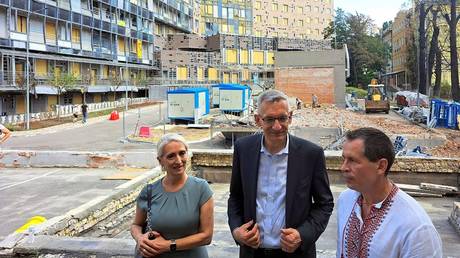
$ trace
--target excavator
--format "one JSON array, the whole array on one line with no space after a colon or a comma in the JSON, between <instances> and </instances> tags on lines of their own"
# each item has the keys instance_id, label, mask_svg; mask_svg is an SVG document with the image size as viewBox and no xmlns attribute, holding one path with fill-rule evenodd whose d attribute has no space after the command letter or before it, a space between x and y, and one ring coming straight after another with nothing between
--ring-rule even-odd
<instances>
[{"instance_id":1,"label":"excavator","mask_svg":"<svg viewBox=\"0 0 460 258\"><path fill-rule=\"evenodd\" d=\"M378 84L377 80L376 79L372 79L370 84L368 86L367 96L365 102L365 111L366 113L375 112L382 112L382 111L388 114L390 109L390 105L389 100L386 93L385 88L383 84Z\"/></svg>"}]
</instances>

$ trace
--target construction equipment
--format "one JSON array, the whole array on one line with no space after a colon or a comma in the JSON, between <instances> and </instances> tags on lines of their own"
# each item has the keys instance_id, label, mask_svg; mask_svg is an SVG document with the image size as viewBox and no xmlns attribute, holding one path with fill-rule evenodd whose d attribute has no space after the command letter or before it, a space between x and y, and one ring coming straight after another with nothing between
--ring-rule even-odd
<instances>
[{"instance_id":1,"label":"construction equipment","mask_svg":"<svg viewBox=\"0 0 460 258\"><path fill-rule=\"evenodd\" d=\"M388 114L390 109L390 104L388 98L386 94L385 88L383 84L377 84L377 82L374 78L368 86L368 90L367 95L365 102L365 111L366 113L375 112L380 112L382 111Z\"/></svg>"}]
</instances>

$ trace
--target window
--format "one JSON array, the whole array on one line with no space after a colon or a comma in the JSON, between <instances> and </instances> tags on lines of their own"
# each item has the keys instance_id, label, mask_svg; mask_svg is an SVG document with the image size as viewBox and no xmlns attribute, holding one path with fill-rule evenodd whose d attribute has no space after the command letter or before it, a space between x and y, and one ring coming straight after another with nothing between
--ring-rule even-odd
<instances>
[{"instance_id":1,"label":"window","mask_svg":"<svg viewBox=\"0 0 460 258\"><path fill-rule=\"evenodd\" d=\"M278 24L278 17L273 17L273 24Z\"/></svg>"},{"instance_id":2,"label":"window","mask_svg":"<svg viewBox=\"0 0 460 258\"><path fill-rule=\"evenodd\" d=\"M283 25L286 25L284 26L288 25L288 18L283 18Z\"/></svg>"},{"instance_id":3,"label":"window","mask_svg":"<svg viewBox=\"0 0 460 258\"><path fill-rule=\"evenodd\" d=\"M118 39L118 50L119 54L124 55L125 53L125 42L124 38L120 37Z\"/></svg>"},{"instance_id":4,"label":"window","mask_svg":"<svg viewBox=\"0 0 460 258\"><path fill-rule=\"evenodd\" d=\"M187 78L187 67L176 67L176 79L179 80L186 80Z\"/></svg>"},{"instance_id":5,"label":"window","mask_svg":"<svg viewBox=\"0 0 460 258\"><path fill-rule=\"evenodd\" d=\"M74 43L79 44L80 42L80 30L75 28L72 28L72 43Z\"/></svg>"},{"instance_id":6,"label":"window","mask_svg":"<svg viewBox=\"0 0 460 258\"><path fill-rule=\"evenodd\" d=\"M242 25L240 24L238 28L239 29L238 33L240 34L238 35L244 35L245 33L245 29L244 25Z\"/></svg>"},{"instance_id":7,"label":"window","mask_svg":"<svg viewBox=\"0 0 460 258\"><path fill-rule=\"evenodd\" d=\"M213 13L213 6L211 5L207 5L206 8L206 14L208 14L212 15Z\"/></svg>"},{"instance_id":8,"label":"window","mask_svg":"<svg viewBox=\"0 0 460 258\"><path fill-rule=\"evenodd\" d=\"M249 59L248 50L242 50L244 49L240 50L240 64L247 64L249 63Z\"/></svg>"},{"instance_id":9,"label":"window","mask_svg":"<svg viewBox=\"0 0 460 258\"><path fill-rule=\"evenodd\" d=\"M217 69L215 68L208 68L208 79L211 80L218 80L218 76Z\"/></svg>"},{"instance_id":10,"label":"window","mask_svg":"<svg viewBox=\"0 0 460 258\"><path fill-rule=\"evenodd\" d=\"M242 72L242 81L248 81L250 79L249 75L249 71L248 69L244 69Z\"/></svg>"},{"instance_id":11,"label":"window","mask_svg":"<svg viewBox=\"0 0 460 258\"><path fill-rule=\"evenodd\" d=\"M17 18L16 29L17 32L26 33L27 33L27 21L26 17L20 16L18 14Z\"/></svg>"},{"instance_id":12,"label":"window","mask_svg":"<svg viewBox=\"0 0 460 258\"><path fill-rule=\"evenodd\" d=\"M278 4L276 3L272 3L272 10L274 11L278 11Z\"/></svg>"},{"instance_id":13,"label":"window","mask_svg":"<svg viewBox=\"0 0 460 258\"><path fill-rule=\"evenodd\" d=\"M304 21L302 20L298 20L298 26L303 27L304 25Z\"/></svg>"},{"instance_id":14,"label":"window","mask_svg":"<svg viewBox=\"0 0 460 258\"><path fill-rule=\"evenodd\" d=\"M261 37L262 35L262 31L256 31L255 34L256 37Z\"/></svg>"},{"instance_id":15,"label":"window","mask_svg":"<svg viewBox=\"0 0 460 258\"><path fill-rule=\"evenodd\" d=\"M226 63L232 64L236 64L237 62L237 50L235 49L227 49L226 52Z\"/></svg>"},{"instance_id":16,"label":"window","mask_svg":"<svg viewBox=\"0 0 460 258\"><path fill-rule=\"evenodd\" d=\"M65 23L61 22L59 24L59 38L60 40L69 41L70 39L70 27L69 23Z\"/></svg>"},{"instance_id":17,"label":"window","mask_svg":"<svg viewBox=\"0 0 460 258\"><path fill-rule=\"evenodd\" d=\"M204 68L202 67L197 67L197 80L199 81L203 81L204 79Z\"/></svg>"},{"instance_id":18,"label":"window","mask_svg":"<svg viewBox=\"0 0 460 258\"><path fill-rule=\"evenodd\" d=\"M262 51L253 51L253 63L257 65L258 64L264 64L264 52Z\"/></svg>"},{"instance_id":19,"label":"window","mask_svg":"<svg viewBox=\"0 0 460 258\"><path fill-rule=\"evenodd\" d=\"M303 7L297 7L297 13L302 14L303 12Z\"/></svg>"},{"instance_id":20,"label":"window","mask_svg":"<svg viewBox=\"0 0 460 258\"><path fill-rule=\"evenodd\" d=\"M80 63L72 63L71 66L71 73L75 76L80 76L81 74L81 67Z\"/></svg>"},{"instance_id":21,"label":"window","mask_svg":"<svg viewBox=\"0 0 460 258\"><path fill-rule=\"evenodd\" d=\"M47 43L52 43L56 41L56 25L53 23L47 22L46 25L46 31L45 35Z\"/></svg>"},{"instance_id":22,"label":"window","mask_svg":"<svg viewBox=\"0 0 460 258\"><path fill-rule=\"evenodd\" d=\"M283 12L288 12L289 7L287 6L289 5L284 4L283 7Z\"/></svg>"},{"instance_id":23,"label":"window","mask_svg":"<svg viewBox=\"0 0 460 258\"><path fill-rule=\"evenodd\" d=\"M225 32L223 33L228 32L228 25L226 23L222 23L221 28L222 32Z\"/></svg>"},{"instance_id":24,"label":"window","mask_svg":"<svg viewBox=\"0 0 460 258\"><path fill-rule=\"evenodd\" d=\"M261 15L256 15L256 22L261 22Z\"/></svg>"},{"instance_id":25,"label":"window","mask_svg":"<svg viewBox=\"0 0 460 258\"><path fill-rule=\"evenodd\" d=\"M255 9L259 10L260 8L261 10L261 2L260 1L256 1L255 4Z\"/></svg>"},{"instance_id":26,"label":"window","mask_svg":"<svg viewBox=\"0 0 460 258\"><path fill-rule=\"evenodd\" d=\"M49 73L48 72L47 60L37 59L35 62L35 75L40 76L45 76Z\"/></svg>"},{"instance_id":27,"label":"window","mask_svg":"<svg viewBox=\"0 0 460 258\"><path fill-rule=\"evenodd\" d=\"M272 65L274 64L274 52L267 52L267 64Z\"/></svg>"}]
</instances>

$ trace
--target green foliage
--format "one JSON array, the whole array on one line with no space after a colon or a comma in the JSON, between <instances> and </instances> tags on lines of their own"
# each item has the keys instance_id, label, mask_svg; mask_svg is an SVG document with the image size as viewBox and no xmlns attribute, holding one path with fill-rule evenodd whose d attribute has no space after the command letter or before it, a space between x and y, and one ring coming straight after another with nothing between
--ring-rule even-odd
<instances>
[{"instance_id":1,"label":"green foliage","mask_svg":"<svg viewBox=\"0 0 460 258\"><path fill-rule=\"evenodd\" d=\"M139 73L137 73L136 75L135 73L134 82L133 80L134 84L134 85L139 86L146 86L148 82L147 78L143 75Z\"/></svg>"},{"instance_id":2,"label":"green foliage","mask_svg":"<svg viewBox=\"0 0 460 258\"><path fill-rule=\"evenodd\" d=\"M441 83L440 96L443 99L450 99L452 98L451 91L451 86L449 82L445 81L444 81Z\"/></svg>"},{"instance_id":3,"label":"green foliage","mask_svg":"<svg viewBox=\"0 0 460 258\"><path fill-rule=\"evenodd\" d=\"M383 42L379 35L372 35L373 22L371 18L363 14L358 13L354 14L346 13L339 8L336 13L335 20L324 30L323 34L325 39L331 39L333 48L343 47L343 44L347 44L350 56L350 64L351 76L349 82L356 85L367 85L372 78L377 78L380 73L384 70L386 63L391 53L391 47Z\"/></svg>"},{"instance_id":4,"label":"green foliage","mask_svg":"<svg viewBox=\"0 0 460 258\"><path fill-rule=\"evenodd\" d=\"M71 73L62 72L53 70L51 73L50 77L48 78L48 82L53 86L57 87L59 92L59 94L64 90L75 88L76 84L79 79L79 77Z\"/></svg>"},{"instance_id":5,"label":"green foliage","mask_svg":"<svg viewBox=\"0 0 460 258\"><path fill-rule=\"evenodd\" d=\"M366 98L367 94L367 91L363 89L356 87L351 86L347 86L346 89L346 93L352 94L350 93L355 92L358 99L359 98Z\"/></svg>"},{"instance_id":6,"label":"green foliage","mask_svg":"<svg viewBox=\"0 0 460 258\"><path fill-rule=\"evenodd\" d=\"M342 48L344 43L346 43L347 38L347 31L348 29L346 21L346 15L345 11L340 8L338 8L335 13L334 21L331 21L328 26L324 29L323 34L324 39L330 39L332 43L332 47L336 49L338 49Z\"/></svg>"}]
</instances>

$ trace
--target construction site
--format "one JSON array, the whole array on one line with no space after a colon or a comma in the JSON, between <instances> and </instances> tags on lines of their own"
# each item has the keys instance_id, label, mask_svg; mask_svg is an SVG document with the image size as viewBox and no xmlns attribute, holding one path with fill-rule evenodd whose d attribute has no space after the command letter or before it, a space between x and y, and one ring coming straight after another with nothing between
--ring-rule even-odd
<instances>
[{"instance_id":1,"label":"construction site","mask_svg":"<svg viewBox=\"0 0 460 258\"><path fill-rule=\"evenodd\" d=\"M209 257L223 258L237 257L239 251L228 226L227 210L234 144L240 137L263 132L255 122L259 94L270 89L277 89L287 94L292 118L288 133L322 146L325 154L327 171L334 200L347 188L341 174L342 150L345 132L362 127L375 127L386 133L394 144L396 159L388 176L396 185L418 201L430 217L442 240L444 257L460 257L460 104L398 89L374 80L358 89L345 86L351 71L347 45L335 50L321 33L332 20L334 10L333 1L229 1L213 0L191 1L129 0L29 1L0 1L0 18L12 25L0 30L0 90L3 100L0 122L12 126L28 126L22 131L13 131L10 139L0 145L0 257L133 257L136 244L129 231L136 210L136 199L144 186L162 178L165 174L157 160L156 145L162 135L173 132L182 135L191 146L187 173L205 179L214 193L214 238L208 247ZM325 231L316 243L318 257L336 257L337 241L337 219L335 210ZM66 120L46 128L29 130L29 122L62 118ZM52 84L50 78L60 79L61 73L73 76L72 87ZM81 123L78 111L87 103L89 120Z\"/></svg>"},{"instance_id":2,"label":"construction site","mask_svg":"<svg viewBox=\"0 0 460 258\"><path fill-rule=\"evenodd\" d=\"M204 178L211 183L215 200L215 227L213 241L208 249L211 257L234 257L238 252L227 226L226 204L228 196L228 185L231 174L232 146L237 137L260 132L253 120L257 95L262 91L244 85L221 84L208 88L169 88L167 101L159 105L161 114L151 122L137 120L135 133L128 137L130 144L139 146L136 152L123 153L34 151L3 151L3 167L16 167L5 174L14 173L22 167L23 173L32 173L33 168L49 168L75 171L75 175L89 173L85 184L72 186L72 191L79 194L62 198L61 202L72 204L71 209L66 209L20 233L5 234L1 247L3 256L78 257L91 255L109 257L131 257L135 244L129 233L135 207L135 198L146 182L152 182L162 177L163 173L154 161L149 150L163 133L176 132L184 136L191 144L193 154L189 173ZM370 113L365 112L365 99L356 98L356 104L341 108L341 104L323 102L324 97L317 92L319 100L313 101L312 94L298 95L289 94L289 101L293 115L290 133L324 147L328 173L335 198L345 189L340 173L342 136L348 130L369 126L383 130L395 143L398 153L389 177L402 189L417 199L427 211L440 234L443 242L444 257L457 257L460 237L459 183L460 177L460 135L458 129L439 126L432 128L405 115L398 109L395 101L391 100L392 109L388 112ZM317 257L335 257L336 239L336 224L333 216L325 232L318 241ZM107 189L97 194L98 198L89 201L87 194L102 179ZM9 226L9 233L22 223L33 211L28 211ZM13 182L8 176L4 176L6 192ZM56 193L49 191L40 194L45 200ZM48 157L57 155L61 161L48 162ZM14 206L4 199L7 209L15 210ZM9 196L17 195L21 188L10 191ZM48 188L44 180L40 188ZM37 195L34 189L30 194ZM331 102L336 98L332 95Z\"/></svg>"}]
</instances>

